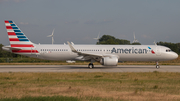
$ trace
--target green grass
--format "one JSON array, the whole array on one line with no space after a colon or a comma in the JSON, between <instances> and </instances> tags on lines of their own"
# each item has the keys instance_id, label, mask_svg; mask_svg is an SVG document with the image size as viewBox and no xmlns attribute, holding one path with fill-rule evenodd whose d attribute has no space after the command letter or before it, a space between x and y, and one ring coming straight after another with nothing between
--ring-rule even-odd
<instances>
[{"instance_id":1,"label":"green grass","mask_svg":"<svg viewBox=\"0 0 180 101\"><path fill-rule=\"evenodd\" d=\"M80 73L25 73L12 73L14 72L6 73L0 73L0 99L15 98L22 99L26 96L29 96L33 98L39 97L38 98L48 97L53 99L57 97L71 97L78 100L82 101L97 100L95 101L114 100L136 100L138 99L143 101L146 100L150 101L153 100L161 100L165 101L172 100L177 101L175 100L180 100L180 73L160 72L154 71L156 72L136 73Z\"/></svg>"}]
</instances>

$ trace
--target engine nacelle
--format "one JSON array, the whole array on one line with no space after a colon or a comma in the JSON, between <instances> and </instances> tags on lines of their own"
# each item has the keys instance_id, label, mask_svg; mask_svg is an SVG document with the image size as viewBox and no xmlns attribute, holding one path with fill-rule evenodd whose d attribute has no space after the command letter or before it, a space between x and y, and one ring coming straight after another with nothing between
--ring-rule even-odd
<instances>
[{"instance_id":1,"label":"engine nacelle","mask_svg":"<svg viewBox=\"0 0 180 101\"><path fill-rule=\"evenodd\" d=\"M118 60L118 58L116 57L105 57L101 59L100 62L102 65L107 66L117 66Z\"/></svg>"}]
</instances>

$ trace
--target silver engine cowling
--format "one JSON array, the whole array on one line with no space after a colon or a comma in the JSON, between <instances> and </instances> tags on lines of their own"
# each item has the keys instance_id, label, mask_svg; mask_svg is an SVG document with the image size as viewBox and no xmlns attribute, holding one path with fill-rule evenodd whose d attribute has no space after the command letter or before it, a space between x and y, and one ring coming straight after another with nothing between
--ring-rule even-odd
<instances>
[{"instance_id":1,"label":"silver engine cowling","mask_svg":"<svg viewBox=\"0 0 180 101\"><path fill-rule=\"evenodd\" d=\"M107 66L117 66L118 62L118 58L116 57L105 57L101 59L100 62L102 65Z\"/></svg>"}]
</instances>

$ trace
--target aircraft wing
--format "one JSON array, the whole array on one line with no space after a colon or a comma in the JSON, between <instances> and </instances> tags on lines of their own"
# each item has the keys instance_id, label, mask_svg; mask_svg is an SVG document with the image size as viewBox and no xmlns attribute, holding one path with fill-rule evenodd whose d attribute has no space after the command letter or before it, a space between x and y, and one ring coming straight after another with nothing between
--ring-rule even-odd
<instances>
[{"instance_id":1,"label":"aircraft wing","mask_svg":"<svg viewBox=\"0 0 180 101\"><path fill-rule=\"evenodd\" d=\"M105 55L101 54L87 53L79 52L70 44L71 43L67 41L68 44L72 51L72 52L76 53L80 56L83 56L84 59L93 59L97 61L100 61L101 58L106 57L117 57L117 56L109 54L103 54Z\"/></svg>"}]
</instances>

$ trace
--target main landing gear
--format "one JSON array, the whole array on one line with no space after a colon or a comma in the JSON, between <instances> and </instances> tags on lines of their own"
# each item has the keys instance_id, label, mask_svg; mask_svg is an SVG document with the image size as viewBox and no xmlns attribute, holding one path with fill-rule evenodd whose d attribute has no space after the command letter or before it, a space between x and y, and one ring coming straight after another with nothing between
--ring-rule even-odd
<instances>
[{"instance_id":1,"label":"main landing gear","mask_svg":"<svg viewBox=\"0 0 180 101\"><path fill-rule=\"evenodd\" d=\"M159 69L160 67L158 64L158 62L156 62L156 68Z\"/></svg>"},{"instance_id":2,"label":"main landing gear","mask_svg":"<svg viewBox=\"0 0 180 101\"><path fill-rule=\"evenodd\" d=\"M95 68L94 67L93 63L89 63L88 68L93 69L91 68Z\"/></svg>"}]
</instances>

